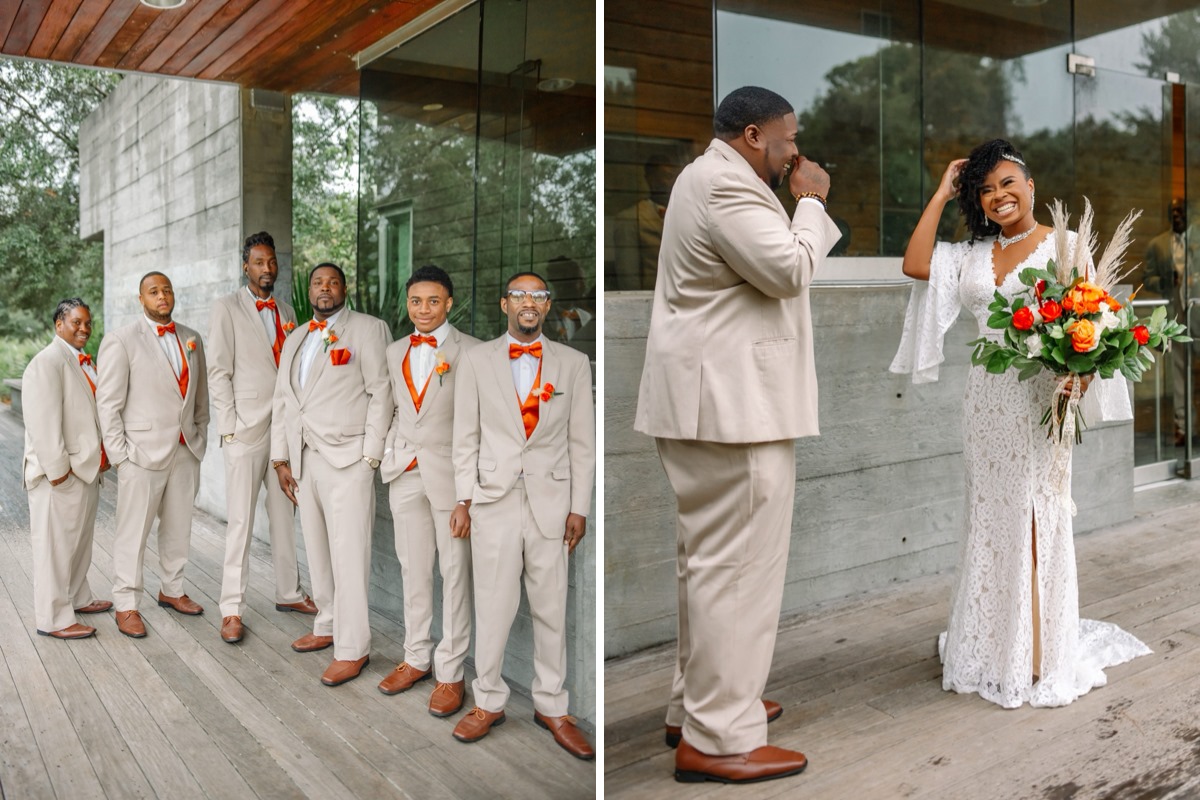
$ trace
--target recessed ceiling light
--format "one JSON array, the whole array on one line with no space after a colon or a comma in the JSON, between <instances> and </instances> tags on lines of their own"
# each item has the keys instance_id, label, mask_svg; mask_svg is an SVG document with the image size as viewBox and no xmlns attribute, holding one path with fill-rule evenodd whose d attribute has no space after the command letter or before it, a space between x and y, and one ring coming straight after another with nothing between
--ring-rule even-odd
<instances>
[{"instance_id":1,"label":"recessed ceiling light","mask_svg":"<svg viewBox=\"0 0 1200 800\"><path fill-rule=\"evenodd\" d=\"M422 106L422 110L431 112L443 109L444 105L440 103L429 103Z\"/></svg>"},{"instance_id":2,"label":"recessed ceiling light","mask_svg":"<svg viewBox=\"0 0 1200 800\"><path fill-rule=\"evenodd\" d=\"M1011 0L1012 5L1019 7L1032 7L1046 4L1049 0Z\"/></svg>"},{"instance_id":3,"label":"recessed ceiling light","mask_svg":"<svg viewBox=\"0 0 1200 800\"><path fill-rule=\"evenodd\" d=\"M177 8L183 6L187 0L139 0L143 5L160 10L167 10Z\"/></svg>"},{"instance_id":4,"label":"recessed ceiling light","mask_svg":"<svg viewBox=\"0 0 1200 800\"><path fill-rule=\"evenodd\" d=\"M552 92L563 91L570 88L575 85L575 81L567 78L548 78L541 81L537 84L537 89L546 92Z\"/></svg>"}]
</instances>

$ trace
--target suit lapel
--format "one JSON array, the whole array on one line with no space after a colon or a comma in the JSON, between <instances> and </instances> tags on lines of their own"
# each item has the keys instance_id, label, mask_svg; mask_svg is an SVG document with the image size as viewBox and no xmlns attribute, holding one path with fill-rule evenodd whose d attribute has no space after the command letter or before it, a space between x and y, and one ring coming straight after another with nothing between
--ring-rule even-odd
<instances>
[{"instance_id":1,"label":"suit lapel","mask_svg":"<svg viewBox=\"0 0 1200 800\"><path fill-rule=\"evenodd\" d=\"M524 424L521 417L520 406L523 398L518 397L512 374L512 369L508 352L508 343L507 336L501 336L496 342L492 356L490 360L493 368L493 375L497 383L500 398L512 425L520 432L521 439L524 440Z\"/></svg>"},{"instance_id":2,"label":"suit lapel","mask_svg":"<svg viewBox=\"0 0 1200 800\"><path fill-rule=\"evenodd\" d=\"M318 351L312 362L305 386L302 392L302 400L307 400L329 365L329 350L342 345L343 341L350 322L351 312L346 308L339 316L338 322L332 326L334 332L339 338L338 342L327 347L323 342L317 345ZM316 334L316 331L311 331L309 335ZM329 331L330 326L324 330Z\"/></svg>"},{"instance_id":3,"label":"suit lapel","mask_svg":"<svg viewBox=\"0 0 1200 800\"><path fill-rule=\"evenodd\" d=\"M542 388L549 382L557 391L558 383L558 373L559 363L548 341L544 341L541 368L541 384ZM542 431L546 429L553 408L557 405L553 398L549 401L539 401L538 416L538 422L529 438L531 442L540 437Z\"/></svg>"},{"instance_id":4,"label":"suit lapel","mask_svg":"<svg viewBox=\"0 0 1200 800\"><path fill-rule=\"evenodd\" d=\"M451 327L444 343L435 350L434 368L430 373L424 398L421 405L421 410L416 414L419 420L436 401L436 397L440 394L444 376L437 375L437 353L440 353L452 370L457 362L457 357L459 352L458 333L456 329ZM421 388L415 387L419 393Z\"/></svg>"},{"instance_id":5,"label":"suit lapel","mask_svg":"<svg viewBox=\"0 0 1200 800\"><path fill-rule=\"evenodd\" d=\"M135 327L135 335L140 342L143 350L150 359L156 359L160 366L156 371L169 386L173 393L177 393L179 389L178 378L172 365L158 340L147 324L143 322Z\"/></svg>"},{"instance_id":6,"label":"suit lapel","mask_svg":"<svg viewBox=\"0 0 1200 800\"><path fill-rule=\"evenodd\" d=\"M78 357L74 350L64 342L62 342L61 338L56 336L56 346L63 360L68 363L70 367L69 371L74 373L76 377L76 381L88 396L93 396L92 390L82 366L79 362Z\"/></svg>"},{"instance_id":7,"label":"suit lapel","mask_svg":"<svg viewBox=\"0 0 1200 800\"><path fill-rule=\"evenodd\" d=\"M270 350L274 342L268 337L260 315L256 308L255 300L249 291L243 287L239 292L238 304L246 316L246 319L256 331L256 337ZM281 312L280 319L282 325L283 317Z\"/></svg>"}]
</instances>

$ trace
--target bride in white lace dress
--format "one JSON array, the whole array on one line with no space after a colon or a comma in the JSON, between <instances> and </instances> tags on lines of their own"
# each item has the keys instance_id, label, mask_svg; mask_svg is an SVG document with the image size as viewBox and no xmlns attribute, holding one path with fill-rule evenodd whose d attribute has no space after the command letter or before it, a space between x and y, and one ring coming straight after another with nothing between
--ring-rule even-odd
<instances>
[{"instance_id":1,"label":"bride in white lace dress","mask_svg":"<svg viewBox=\"0 0 1200 800\"><path fill-rule=\"evenodd\" d=\"M945 690L975 693L1004 707L1065 705L1106 681L1103 669L1151 652L1140 640L1110 623L1080 619L1068 465L1064 492L1052 467L1054 450L1040 423L1058 382L1046 372L1020 383L1014 370L996 376L975 365L968 374L963 411L967 514L948 630L938 639ZM915 384L936 380L945 336L964 306L977 318L981 334L1000 339L1003 332L987 327L988 306L997 290L1009 298L1030 290L1017 280L1020 269L1045 266L1055 251L1055 231L1033 219L1034 184L1020 155L1007 141L995 140L976 148L969 158L952 161L916 227L904 257L904 273L916 279L893 372L912 373ZM1127 384L1121 376L1093 382L1084 396L1083 412L1087 421L1130 418ZM970 242L935 244L937 224L948 201L956 198L972 236Z\"/></svg>"}]
</instances>

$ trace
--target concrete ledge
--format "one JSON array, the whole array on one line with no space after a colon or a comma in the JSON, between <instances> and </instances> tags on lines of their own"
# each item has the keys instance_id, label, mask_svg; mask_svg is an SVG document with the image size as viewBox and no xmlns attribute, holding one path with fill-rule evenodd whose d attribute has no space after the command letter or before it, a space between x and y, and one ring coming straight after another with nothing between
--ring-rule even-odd
<instances>
[{"instance_id":1,"label":"concrete ledge","mask_svg":"<svg viewBox=\"0 0 1200 800\"><path fill-rule=\"evenodd\" d=\"M23 419L22 396L22 379L16 378L6 378L3 383L10 389L11 403L11 407L18 417Z\"/></svg>"}]
</instances>

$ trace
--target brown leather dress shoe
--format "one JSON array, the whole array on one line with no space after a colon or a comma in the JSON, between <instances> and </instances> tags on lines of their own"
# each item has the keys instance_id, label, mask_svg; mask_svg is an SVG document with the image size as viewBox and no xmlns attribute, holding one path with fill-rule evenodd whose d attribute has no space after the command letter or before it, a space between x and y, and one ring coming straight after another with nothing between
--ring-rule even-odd
<instances>
[{"instance_id":1,"label":"brown leather dress shoe","mask_svg":"<svg viewBox=\"0 0 1200 800\"><path fill-rule=\"evenodd\" d=\"M221 637L224 642L232 644L239 642L243 639L244 630L241 617L236 615L223 617L221 629Z\"/></svg>"},{"instance_id":2,"label":"brown leather dress shoe","mask_svg":"<svg viewBox=\"0 0 1200 800\"><path fill-rule=\"evenodd\" d=\"M457 724L452 734L457 740L466 743L471 743L477 741L487 735L492 727L502 725L506 718L503 711L495 712L488 712L476 706Z\"/></svg>"},{"instance_id":3,"label":"brown leather dress shoe","mask_svg":"<svg viewBox=\"0 0 1200 800\"><path fill-rule=\"evenodd\" d=\"M105 612L109 610L113 607L113 602L102 600L96 600L81 608L74 609L75 613L80 614L89 614Z\"/></svg>"},{"instance_id":4,"label":"brown leather dress shoe","mask_svg":"<svg viewBox=\"0 0 1200 800\"><path fill-rule=\"evenodd\" d=\"M592 760L595 756L594 750L583 734L578 728L576 718L566 715L559 717L549 717L535 711L534 717L536 724L552 732L556 742L569 753L577 758L585 760Z\"/></svg>"},{"instance_id":5,"label":"brown leather dress shoe","mask_svg":"<svg viewBox=\"0 0 1200 800\"><path fill-rule=\"evenodd\" d=\"M81 639L93 636L97 632L95 628L77 623L75 623L65 628L57 631L45 632L47 631L37 630L37 634L43 636L47 636L60 639Z\"/></svg>"},{"instance_id":6,"label":"brown leather dress shoe","mask_svg":"<svg viewBox=\"0 0 1200 800\"><path fill-rule=\"evenodd\" d=\"M312 652L325 649L333 645L333 636L320 636L310 633L294 641L291 646L294 651L299 652Z\"/></svg>"},{"instance_id":7,"label":"brown leather dress shoe","mask_svg":"<svg viewBox=\"0 0 1200 800\"><path fill-rule=\"evenodd\" d=\"M198 604L193 601L185 594L178 597L170 597L166 596L160 591L158 595L158 605L161 607L169 607L181 614L194 616L202 614L203 608Z\"/></svg>"},{"instance_id":8,"label":"brown leather dress shoe","mask_svg":"<svg viewBox=\"0 0 1200 800\"><path fill-rule=\"evenodd\" d=\"M436 717L444 717L449 716L459 711L463 705L465 693L465 680L452 683L438 682L430 697L429 708L429 713Z\"/></svg>"},{"instance_id":9,"label":"brown leather dress shoe","mask_svg":"<svg viewBox=\"0 0 1200 800\"><path fill-rule=\"evenodd\" d=\"M393 695L410 689L415 683L429 678L431 674L430 669L420 670L405 662L401 662L379 685L379 691L387 695Z\"/></svg>"},{"instance_id":10,"label":"brown leather dress shoe","mask_svg":"<svg viewBox=\"0 0 1200 800\"><path fill-rule=\"evenodd\" d=\"M665 741L668 747L673 748L678 747L682 737L682 726L665 725ZM766 721L769 723L779 718L783 714L783 709L781 705L774 701L763 699L762 701L766 714Z\"/></svg>"},{"instance_id":11,"label":"brown leather dress shoe","mask_svg":"<svg viewBox=\"0 0 1200 800\"><path fill-rule=\"evenodd\" d=\"M328 686L337 686L347 682L359 676L362 670L369 662L369 655L353 661L339 660L334 660L322 675L321 682Z\"/></svg>"},{"instance_id":12,"label":"brown leather dress shoe","mask_svg":"<svg viewBox=\"0 0 1200 800\"><path fill-rule=\"evenodd\" d=\"M309 596L305 595L302 601L286 604L276 603L275 610L282 612L294 612L311 615L317 615L318 609Z\"/></svg>"},{"instance_id":13,"label":"brown leather dress shoe","mask_svg":"<svg viewBox=\"0 0 1200 800\"><path fill-rule=\"evenodd\" d=\"M129 611L117 611L115 615L117 625L120 632L125 635L134 638L144 638L147 634L142 618L137 610Z\"/></svg>"},{"instance_id":14,"label":"brown leather dress shoe","mask_svg":"<svg viewBox=\"0 0 1200 800\"><path fill-rule=\"evenodd\" d=\"M675 780L684 783L698 783L708 781L739 784L766 781L798 774L806 768L808 759L801 753L771 746L760 747L748 753L718 756L707 755L695 749L686 740L682 740L676 752Z\"/></svg>"}]
</instances>

